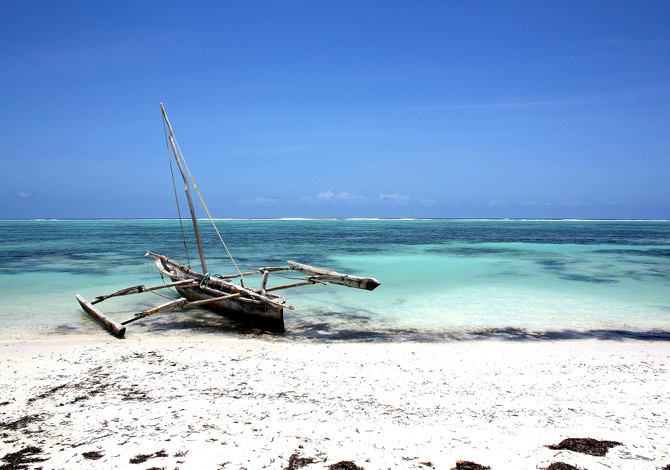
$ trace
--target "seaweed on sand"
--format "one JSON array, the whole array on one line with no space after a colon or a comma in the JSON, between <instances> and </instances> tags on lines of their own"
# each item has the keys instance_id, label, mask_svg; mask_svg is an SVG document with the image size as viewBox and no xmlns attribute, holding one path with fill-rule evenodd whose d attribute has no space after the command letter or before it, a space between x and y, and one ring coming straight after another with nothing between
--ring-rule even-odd
<instances>
[{"instance_id":1,"label":"seaweed on sand","mask_svg":"<svg viewBox=\"0 0 670 470\"><path fill-rule=\"evenodd\" d=\"M138 464L143 463L150 459L151 458L153 458L153 454L139 454L129 460L130 464Z\"/></svg>"},{"instance_id":2,"label":"seaweed on sand","mask_svg":"<svg viewBox=\"0 0 670 470\"><path fill-rule=\"evenodd\" d=\"M580 468L563 462L554 462L547 467L546 470L581 470Z\"/></svg>"},{"instance_id":3,"label":"seaweed on sand","mask_svg":"<svg viewBox=\"0 0 670 470\"><path fill-rule=\"evenodd\" d=\"M6 464L0 465L0 470L12 470L27 469L29 468L27 464L46 461L49 458L30 457L28 456L42 453L42 449L34 446L28 446L17 452L9 453L0 459Z\"/></svg>"},{"instance_id":4,"label":"seaweed on sand","mask_svg":"<svg viewBox=\"0 0 670 470\"><path fill-rule=\"evenodd\" d=\"M169 456L163 448L163 450L156 452L152 454L139 454L129 460L131 464L138 464L143 463L150 459L158 457L167 457Z\"/></svg>"},{"instance_id":5,"label":"seaweed on sand","mask_svg":"<svg viewBox=\"0 0 670 470\"><path fill-rule=\"evenodd\" d=\"M30 423L34 421L38 421L42 420L41 415L27 415L14 421L8 422L0 422L0 429L7 429L16 431L20 428L25 428Z\"/></svg>"},{"instance_id":6,"label":"seaweed on sand","mask_svg":"<svg viewBox=\"0 0 670 470\"><path fill-rule=\"evenodd\" d=\"M364 470L364 468L362 467L357 466L353 461L340 461L340 462L333 464L328 467L329 470Z\"/></svg>"},{"instance_id":7,"label":"seaweed on sand","mask_svg":"<svg viewBox=\"0 0 670 470\"><path fill-rule=\"evenodd\" d=\"M60 390L67 387L69 385L67 384L61 384L63 385L56 386L34 397L28 399L26 402L31 403L37 400L47 398L53 395Z\"/></svg>"},{"instance_id":8,"label":"seaweed on sand","mask_svg":"<svg viewBox=\"0 0 670 470\"><path fill-rule=\"evenodd\" d=\"M547 447L553 450L568 450L594 456L605 456L611 447L619 446L624 444L618 442L612 441L598 440L590 438L568 438L555 445L548 445Z\"/></svg>"},{"instance_id":9,"label":"seaweed on sand","mask_svg":"<svg viewBox=\"0 0 670 470\"><path fill-rule=\"evenodd\" d=\"M283 470L295 470L310 464L314 463L314 458L303 457L299 457L299 453L295 453L290 456L288 462L288 466Z\"/></svg>"},{"instance_id":10,"label":"seaweed on sand","mask_svg":"<svg viewBox=\"0 0 670 470\"><path fill-rule=\"evenodd\" d=\"M89 452L83 452L82 455L85 459L92 460L97 460L103 457L105 455L97 451L91 451Z\"/></svg>"},{"instance_id":11,"label":"seaweed on sand","mask_svg":"<svg viewBox=\"0 0 670 470\"><path fill-rule=\"evenodd\" d=\"M452 470L490 470L491 467L487 466L483 466L483 465L468 461L458 461L457 460L456 465Z\"/></svg>"}]
</instances>

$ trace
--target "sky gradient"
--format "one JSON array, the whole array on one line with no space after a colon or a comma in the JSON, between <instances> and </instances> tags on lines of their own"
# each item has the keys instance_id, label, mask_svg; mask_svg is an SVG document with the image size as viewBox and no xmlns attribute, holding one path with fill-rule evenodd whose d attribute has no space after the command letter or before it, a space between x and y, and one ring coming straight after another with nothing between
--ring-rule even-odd
<instances>
[{"instance_id":1,"label":"sky gradient","mask_svg":"<svg viewBox=\"0 0 670 470\"><path fill-rule=\"evenodd\" d=\"M670 219L670 1L405 1L262 2L18 1L0 0L0 165L0 218L156 218L177 217L159 106L163 101L184 155L214 218L328 217L565 218Z\"/></svg>"}]
</instances>

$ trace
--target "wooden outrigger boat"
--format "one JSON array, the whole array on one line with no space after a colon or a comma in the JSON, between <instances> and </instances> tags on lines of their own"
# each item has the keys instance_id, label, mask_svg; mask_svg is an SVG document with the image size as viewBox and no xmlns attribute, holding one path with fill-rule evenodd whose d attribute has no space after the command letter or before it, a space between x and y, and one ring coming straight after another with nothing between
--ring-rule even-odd
<instances>
[{"instance_id":1,"label":"wooden outrigger boat","mask_svg":"<svg viewBox=\"0 0 670 470\"><path fill-rule=\"evenodd\" d=\"M284 321L283 310L287 300L272 292L313 284L336 284L373 291L380 284L376 279L349 275L310 266L288 260L288 266L260 268L249 272L241 272L237 266L210 216L213 226L238 273L227 275L210 275L207 271L197 220L190 192L188 173L195 189L200 194L177 143L165 110L161 102L161 108L168 144L168 157L175 160L183 178L202 269L198 272L165 256L147 250L146 255L154 258L156 267L163 278L168 277L172 282L149 287L143 285L133 286L105 295L98 296L90 303L78 294L76 297L83 309L114 335L124 338L127 324L157 313L182 308L206 307L233 319L267 331L284 332ZM136 313L129 319L119 323L102 313L94 305L109 298L154 291L173 286L181 296L153 308ZM296 282L270 287L268 283L269 276L283 271L294 271L305 275ZM260 289L253 289L246 283L245 277L262 275ZM200 196L208 216L209 211ZM236 285L233 280L240 280Z\"/></svg>"}]
</instances>

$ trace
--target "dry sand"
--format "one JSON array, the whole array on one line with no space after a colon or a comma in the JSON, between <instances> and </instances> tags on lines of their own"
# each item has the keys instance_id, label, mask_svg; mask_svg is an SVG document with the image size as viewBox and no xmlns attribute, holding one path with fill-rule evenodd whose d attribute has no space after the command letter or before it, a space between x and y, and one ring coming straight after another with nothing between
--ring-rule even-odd
<instances>
[{"instance_id":1,"label":"dry sand","mask_svg":"<svg viewBox=\"0 0 670 470\"><path fill-rule=\"evenodd\" d=\"M150 338L118 340L101 336L99 340L0 342L0 457L34 446L42 452L24 458L42 458L30 468L59 469L79 468L286 469L292 455L314 460L305 469L323 469L343 460L368 470L429 468L452 469L458 461L471 461L497 469L537 469L560 461L585 469L660 469L670 464L670 347L667 343L631 342L511 342L489 341L452 343L303 343L291 341L234 340L190 342ZM602 457L545 447L568 438L589 438L621 442ZM151 456L141 463L131 463L139 455Z\"/></svg>"}]
</instances>

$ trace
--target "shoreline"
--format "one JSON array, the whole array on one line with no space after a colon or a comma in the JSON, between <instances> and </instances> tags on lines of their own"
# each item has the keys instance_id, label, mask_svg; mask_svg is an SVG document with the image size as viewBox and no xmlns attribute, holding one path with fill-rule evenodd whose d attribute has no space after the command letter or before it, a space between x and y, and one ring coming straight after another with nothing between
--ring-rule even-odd
<instances>
[{"instance_id":1,"label":"shoreline","mask_svg":"<svg viewBox=\"0 0 670 470\"><path fill-rule=\"evenodd\" d=\"M473 461L496 469L541 469L556 461L584 468L660 469L670 464L670 417L666 411L670 398L670 347L663 342L578 340L517 342L496 340L429 343L407 342L398 343L269 341L253 339L197 339L142 336L119 341L111 338L0 341L0 457L33 446L42 450L35 457L49 459L34 465L45 468L127 468L134 457L149 456L140 468L209 468L288 469L290 457L314 459L305 469L321 469L340 461L350 461L367 470L393 468L454 468L457 461ZM568 438L588 438L621 442L602 457L546 448Z\"/></svg>"}]
</instances>

